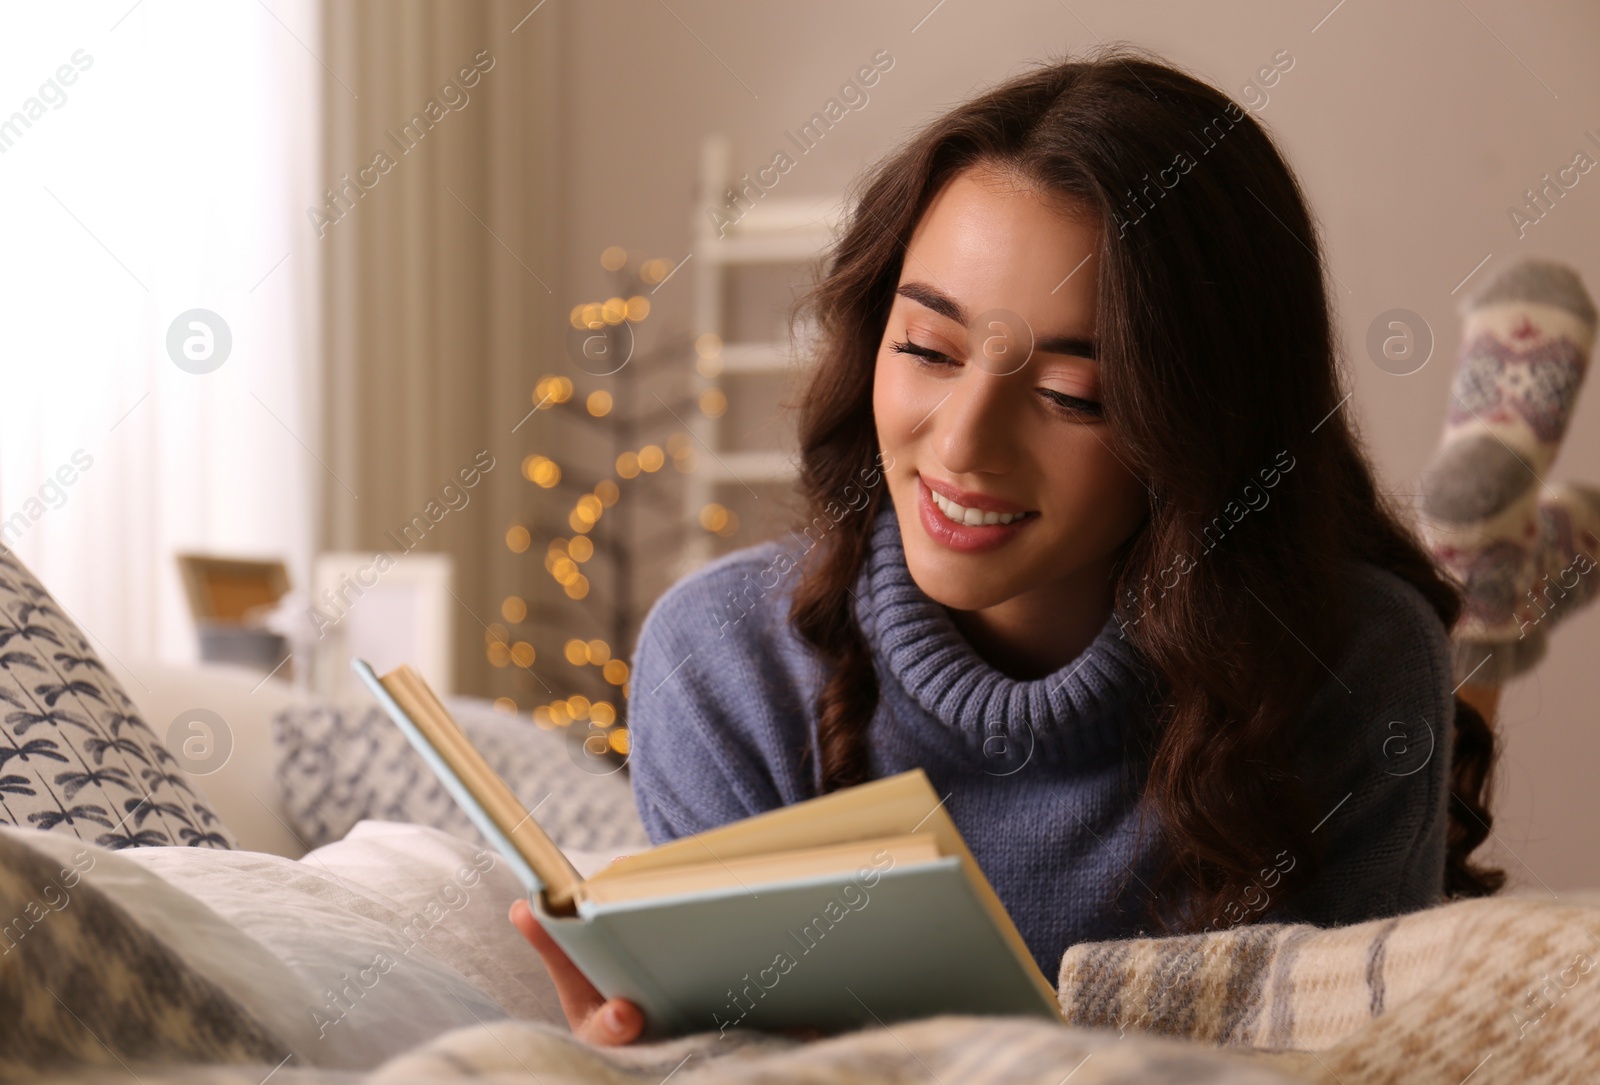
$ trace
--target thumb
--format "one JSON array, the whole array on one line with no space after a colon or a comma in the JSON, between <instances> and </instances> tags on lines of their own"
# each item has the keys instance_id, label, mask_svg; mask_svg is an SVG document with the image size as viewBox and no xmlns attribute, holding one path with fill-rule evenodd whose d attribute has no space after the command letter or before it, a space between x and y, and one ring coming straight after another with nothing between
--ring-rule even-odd
<instances>
[{"instance_id":1,"label":"thumb","mask_svg":"<svg viewBox=\"0 0 1600 1085\"><path fill-rule=\"evenodd\" d=\"M596 1010L574 1031L579 1038L589 1043L599 1045L621 1045L633 1042L643 1030L644 1020L642 1012L630 1001L618 998L607 1001Z\"/></svg>"}]
</instances>

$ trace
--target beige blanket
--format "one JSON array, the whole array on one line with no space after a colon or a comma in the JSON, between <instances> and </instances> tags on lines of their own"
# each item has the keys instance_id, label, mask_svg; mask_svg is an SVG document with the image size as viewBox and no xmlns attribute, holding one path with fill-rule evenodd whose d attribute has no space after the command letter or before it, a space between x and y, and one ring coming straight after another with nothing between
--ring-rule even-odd
<instances>
[{"instance_id":1,"label":"beige blanket","mask_svg":"<svg viewBox=\"0 0 1600 1085\"><path fill-rule=\"evenodd\" d=\"M1282 925L1241 928L1215 935L1087 944L1072 948L1063 958L1058 988L1068 1019L1077 1023L1253 1050L1262 1063L1315 1080L1367 1085L1392 1082L1458 1084L1470 1077L1473 1082L1558 1083L1600 1079L1600 893L1502 897L1454 903L1405 916L1333 929Z\"/></svg>"}]
</instances>

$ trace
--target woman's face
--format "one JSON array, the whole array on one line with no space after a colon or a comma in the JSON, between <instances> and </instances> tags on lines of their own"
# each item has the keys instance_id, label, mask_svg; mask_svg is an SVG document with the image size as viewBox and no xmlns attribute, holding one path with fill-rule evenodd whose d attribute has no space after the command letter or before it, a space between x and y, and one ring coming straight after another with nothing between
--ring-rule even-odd
<instances>
[{"instance_id":1,"label":"woman's face","mask_svg":"<svg viewBox=\"0 0 1600 1085\"><path fill-rule=\"evenodd\" d=\"M980 165L957 175L934 199L911 237L876 363L873 397L877 433L911 575L927 596L956 610L981 610L1036 591L1039 602L1089 589L1097 601L1110 600L1110 558L1146 515L1145 488L1126 466L1117 435L1099 414L1100 386L1095 352L1098 225L1070 215L1004 174ZM997 523L1006 513L1019 514L1008 524Z\"/></svg>"}]
</instances>

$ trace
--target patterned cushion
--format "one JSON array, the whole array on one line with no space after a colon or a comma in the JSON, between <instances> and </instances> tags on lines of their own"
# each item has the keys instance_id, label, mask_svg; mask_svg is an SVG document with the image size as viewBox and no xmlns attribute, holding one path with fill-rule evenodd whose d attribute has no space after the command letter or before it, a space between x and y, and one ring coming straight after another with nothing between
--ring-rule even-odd
<instances>
[{"instance_id":1,"label":"patterned cushion","mask_svg":"<svg viewBox=\"0 0 1600 1085\"><path fill-rule=\"evenodd\" d=\"M100 661L87 639L14 554L0 547L0 823L63 832L113 849L147 845L188 845L231 849L236 845L231 833L190 787L176 757L138 715L134 705Z\"/></svg>"},{"instance_id":2,"label":"patterned cushion","mask_svg":"<svg viewBox=\"0 0 1600 1085\"><path fill-rule=\"evenodd\" d=\"M0 832L0 915L8 917L0 931L0 989L7 1027L0 1029L0 1081L89 1081L135 1062L146 1076L152 1063L271 1064L284 1059L290 1049L237 998L194 968L191 956L144 924L124 905L116 872L101 878L107 855L59 840L76 851L68 866L65 851L42 846L50 836L10 828ZM235 1080L248 1085L262 1076L240 1074Z\"/></svg>"},{"instance_id":3,"label":"patterned cushion","mask_svg":"<svg viewBox=\"0 0 1600 1085\"><path fill-rule=\"evenodd\" d=\"M340 708L324 703L284 709L273 720L273 735L278 754L278 781L290 827L310 849L341 839L357 821L366 818L428 825L484 845L486 841L380 706ZM632 797L626 772L588 760L572 735L539 729L529 719L487 709L487 703L452 697L446 703L468 737L558 844L569 850L618 851L649 846Z\"/></svg>"}]
</instances>

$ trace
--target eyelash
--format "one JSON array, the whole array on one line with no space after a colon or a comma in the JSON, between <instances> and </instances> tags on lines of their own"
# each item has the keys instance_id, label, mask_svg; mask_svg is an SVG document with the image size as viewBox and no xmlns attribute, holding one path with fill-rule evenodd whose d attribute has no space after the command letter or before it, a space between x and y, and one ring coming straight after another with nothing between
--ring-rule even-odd
<instances>
[{"instance_id":1,"label":"eyelash","mask_svg":"<svg viewBox=\"0 0 1600 1085\"><path fill-rule=\"evenodd\" d=\"M1076 416L1087 415L1097 418L1103 417L1103 404L1047 389L1040 389L1046 399L1066 414ZM915 359L918 365L930 368L940 368L958 363L947 355L907 341L892 343L890 349L894 352L909 355Z\"/></svg>"}]
</instances>

